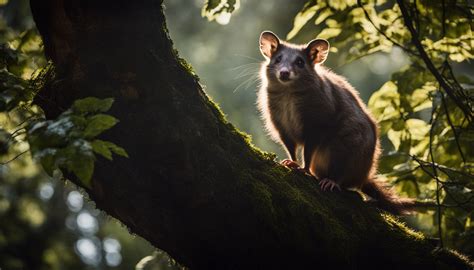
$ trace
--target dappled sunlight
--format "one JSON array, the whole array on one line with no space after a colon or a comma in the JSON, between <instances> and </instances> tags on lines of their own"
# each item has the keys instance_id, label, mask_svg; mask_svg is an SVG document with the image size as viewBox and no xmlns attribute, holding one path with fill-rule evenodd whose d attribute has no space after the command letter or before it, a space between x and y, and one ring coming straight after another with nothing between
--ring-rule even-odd
<instances>
[{"instance_id":1,"label":"dappled sunlight","mask_svg":"<svg viewBox=\"0 0 474 270\"><path fill-rule=\"evenodd\" d=\"M52 184L50 183L42 183L39 188L38 193L41 199L46 201L50 199L54 194L54 188Z\"/></svg>"},{"instance_id":2,"label":"dappled sunlight","mask_svg":"<svg viewBox=\"0 0 474 270\"><path fill-rule=\"evenodd\" d=\"M370 245L369 252L383 252L372 243L398 248L398 242L384 243L367 235L344 237L353 231L404 232L389 236L413 239L423 248L388 254L396 260L399 254L417 254L426 251L430 260L448 258L452 248L474 257L474 153L473 108L474 84L472 24L473 7L464 1L363 0L337 1L280 0L264 1L214 0L165 0L166 28L161 20L160 1L154 2L153 11L139 8L145 3L134 3L135 12L130 23L113 34L96 35L124 23L124 17L114 18L115 7L103 18L84 11L96 5L66 5L67 0L52 1L50 6L36 0L36 13L68 11L64 18L53 20L36 17L41 34L34 24L29 0L0 0L0 270L41 269L120 269L175 270L184 269L165 252L156 248L165 248L186 264L218 262L222 254L240 254L228 240L226 250L215 244L220 238L236 236L218 230L228 223L236 234L239 222L269 226L256 233L260 245L273 236L269 249L291 243L295 250L279 253L276 263L292 258L292 251L311 251L311 237L327 239L328 254L341 261L350 263L364 252L357 249ZM349 214L333 202L345 201L347 192L326 194L303 188L319 186L301 173L294 173L275 164L288 155L281 147L269 139L256 106L257 94L262 84L269 84L258 35L268 28L295 45L324 37L330 44L326 62L319 61L328 46L309 46L289 63L297 67L299 62L316 77L329 70L342 75L357 91L378 125L382 149L376 178L389 184L397 194L415 199L415 215L399 217L373 211L362 202ZM316 137L326 144L343 145L343 140L328 134L335 124L346 123L344 137L366 142L374 135L360 132L359 122L349 122L357 113L336 117L334 113L359 106L349 98L314 116L313 123L326 122L294 145L299 146ZM182 176L192 176L189 183L167 182L166 191L135 188L159 183L170 174L169 163L155 164L166 158L183 168ZM284 103L281 111L290 131L309 129L297 125L299 103ZM313 112L340 98L326 82L315 88L302 83L300 90L328 91L328 99L305 108ZM175 135L154 126L161 118L186 131ZM142 217L141 198L161 210ZM189 192L203 183L211 186L185 197L168 190ZM214 136L208 138L209 148L196 144L210 127ZM124 100L123 91L133 86L137 92L136 100ZM337 152L343 160L357 153L353 142L346 154ZM251 245L242 247L250 259L258 251ZM190 239L204 247L195 253L188 247ZM212 102L197 93L200 88L195 80L198 76L200 84ZM350 167L358 172L366 158L361 158ZM124 128L129 123L143 123L143 129ZM172 144L160 142L162 134L177 141ZM214 157L232 153L238 154L226 161ZM192 224L195 213L202 214L202 223ZM176 50L160 47L169 42L168 33ZM142 180L121 185L128 177ZM302 234L319 225L313 236ZM334 154L322 151L319 161ZM118 171L108 175L106 169L119 167ZM274 135L277 141L291 132ZM163 204L163 195L170 196L169 204ZM246 256L240 256L235 263L246 262ZM252 144L275 155L259 152ZM132 196L134 191L148 193L143 196ZM56 3L65 4L60 9L52 10ZM364 195L370 202L382 200ZM243 215L227 219L227 213ZM221 107L228 124L213 101ZM168 106L177 109L167 116ZM257 220L244 220L258 213ZM193 208L193 213L175 213ZM337 162L334 168L340 172L342 166ZM225 184L225 176L235 182ZM132 28L134 22L146 24ZM171 195L181 199L173 203ZM288 224L304 224L293 228ZM116 137L130 139L113 141ZM112 199L124 200L113 204Z\"/></svg>"},{"instance_id":3,"label":"dappled sunlight","mask_svg":"<svg viewBox=\"0 0 474 270\"><path fill-rule=\"evenodd\" d=\"M19 202L19 207L23 210L19 213L20 219L21 219L27 222L33 227L37 227L41 226L44 222L46 218L45 214L36 201L33 200L28 198L21 198Z\"/></svg>"},{"instance_id":4,"label":"dappled sunlight","mask_svg":"<svg viewBox=\"0 0 474 270\"><path fill-rule=\"evenodd\" d=\"M84 201L83 198L82 194L77 191L72 191L68 193L67 198L67 204L70 210L74 212L78 212L82 209Z\"/></svg>"},{"instance_id":5,"label":"dappled sunlight","mask_svg":"<svg viewBox=\"0 0 474 270\"><path fill-rule=\"evenodd\" d=\"M95 234L98 230L98 222L96 218L92 216L89 212L85 211L83 211L77 215L77 219L76 220L79 230L85 235L91 235Z\"/></svg>"},{"instance_id":6,"label":"dappled sunlight","mask_svg":"<svg viewBox=\"0 0 474 270\"><path fill-rule=\"evenodd\" d=\"M76 243L75 247L77 252L80 256L83 261L87 264L94 265L98 265L101 261L100 246L99 248L100 242L95 238L80 238Z\"/></svg>"}]
</instances>

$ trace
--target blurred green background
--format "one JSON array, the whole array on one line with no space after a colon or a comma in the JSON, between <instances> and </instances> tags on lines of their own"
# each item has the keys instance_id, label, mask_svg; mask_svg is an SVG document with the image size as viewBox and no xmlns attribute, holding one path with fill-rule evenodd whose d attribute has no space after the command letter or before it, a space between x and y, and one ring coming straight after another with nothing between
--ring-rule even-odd
<instances>
[{"instance_id":1,"label":"blurred green background","mask_svg":"<svg viewBox=\"0 0 474 270\"><path fill-rule=\"evenodd\" d=\"M163 253L156 250L140 237L132 235L115 220L98 211L86 196L72 184L48 177L27 153L4 165L0 165L0 269L134 269L138 262L138 269L147 261L155 261L154 269L172 269L179 268ZM263 58L260 54L257 41L261 31L269 29L284 39L293 27L294 17L307 1L303 0L241 1L241 6L232 16L229 22L209 22L200 15L204 0L167 0L165 4L168 27L175 46L183 57L193 66L207 92L221 107L229 120L241 130L251 135L255 145L264 150L277 153L279 159L286 158L281 148L267 137L263 130L255 104L257 90L259 86L258 73ZM348 63L346 55L339 52L331 52L325 65L343 76L360 91L362 99L367 102L372 93L390 79L391 74L409 63L408 57L399 48L394 48L388 53L377 53ZM29 78L34 70L46 65L36 31L33 24L27 0L0 1L0 44L10 42L16 47L18 37L24 38L27 32L34 37L28 39L29 48L25 52L30 58L21 60L17 71L24 79ZM405 219L410 224L430 235L434 234L432 212ZM316 37L317 33L308 24L291 42L304 43ZM1 113L0 126L5 129L11 128L15 121L15 114ZM20 143L0 161L4 162L13 158L28 147Z\"/></svg>"}]
</instances>

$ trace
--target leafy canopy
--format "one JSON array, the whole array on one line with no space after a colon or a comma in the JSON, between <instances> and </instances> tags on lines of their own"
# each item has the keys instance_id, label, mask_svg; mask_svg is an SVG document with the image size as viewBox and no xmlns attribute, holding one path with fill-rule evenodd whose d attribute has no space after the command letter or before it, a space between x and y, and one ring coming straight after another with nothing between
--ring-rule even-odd
<instances>
[{"instance_id":1,"label":"leafy canopy","mask_svg":"<svg viewBox=\"0 0 474 270\"><path fill-rule=\"evenodd\" d=\"M410 64L392 74L391 79L371 96L368 105L379 123L385 150L380 163L380 173L401 191L420 199L434 202L436 210L417 215L417 222L426 224L431 219L431 233L437 235L440 240L469 254L474 254L474 229L472 225L474 202L474 177L472 169L474 164L474 147L473 110L474 84L472 67L468 63L474 59L472 25L473 8L466 1L410 1L363 0L339 1L309 1L295 17L293 29L288 34L289 40L303 31L310 31L320 38L330 39L334 52L342 54L348 62L376 53L388 53L398 46L409 58Z\"/></svg>"}]
</instances>

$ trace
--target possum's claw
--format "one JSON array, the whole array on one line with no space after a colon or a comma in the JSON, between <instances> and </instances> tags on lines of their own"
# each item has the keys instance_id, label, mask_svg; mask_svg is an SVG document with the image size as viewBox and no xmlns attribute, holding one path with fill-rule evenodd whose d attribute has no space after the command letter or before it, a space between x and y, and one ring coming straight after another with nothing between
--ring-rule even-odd
<instances>
[{"instance_id":1,"label":"possum's claw","mask_svg":"<svg viewBox=\"0 0 474 270\"><path fill-rule=\"evenodd\" d=\"M281 164L291 169L299 171L309 176L313 176L310 171L302 167L297 163L289 159L286 159L282 161L281 160Z\"/></svg>"},{"instance_id":2,"label":"possum's claw","mask_svg":"<svg viewBox=\"0 0 474 270\"><path fill-rule=\"evenodd\" d=\"M282 161L281 160L281 164L292 169L299 169L301 168L299 164L289 159L286 159Z\"/></svg>"},{"instance_id":3,"label":"possum's claw","mask_svg":"<svg viewBox=\"0 0 474 270\"><path fill-rule=\"evenodd\" d=\"M335 186L340 192L341 190L341 189L340 185L333 181L333 180L326 178L319 180L319 183L321 190L326 191L328 187L329 189L330 187L330 191L334 191L333 190Z\"/></svg>"}]
</instances>

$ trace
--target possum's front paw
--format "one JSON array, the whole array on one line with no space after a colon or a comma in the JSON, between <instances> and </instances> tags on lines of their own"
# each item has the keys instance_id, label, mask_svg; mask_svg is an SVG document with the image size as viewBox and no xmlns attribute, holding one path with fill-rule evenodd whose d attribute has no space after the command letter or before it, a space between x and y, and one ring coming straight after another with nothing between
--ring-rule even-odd
<instances>
[{"instance_id":1,"label":"possum's front paw","mask_svg":"<svg viewBox=\"0 0 474 270\"><path fill-rule=\"evenodd\" d=\"M283 159L285 160L281 161L281 164L292 169L301 169L300 165L297 163L289 159Z\"/></svg>"},{"instance_id":2,"label":"possum's front paw","mask_svg":"<svg viewBox=\"0 0 474 270\"><path fill-rule=\"evenodd\" d=\"M326 178L319 180L319 183L321 190L326 191L329 187L330 191L334 191L333 190L335 186L340 192L341 190L341 188L339 184L338 184L334 181L330 179Z\"/></svg>"}]
</instances>

